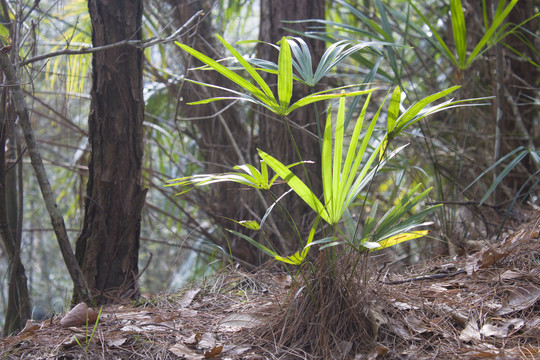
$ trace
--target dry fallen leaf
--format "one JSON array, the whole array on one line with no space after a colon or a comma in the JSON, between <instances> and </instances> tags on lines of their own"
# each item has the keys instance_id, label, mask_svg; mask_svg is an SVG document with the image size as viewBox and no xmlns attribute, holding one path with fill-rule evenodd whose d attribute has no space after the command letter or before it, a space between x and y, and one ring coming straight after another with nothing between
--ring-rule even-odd
<instances>
[{"instance_id":1,"label":"dry fallen leaf","mask_svg":"<svg viewBox=\"0 0 540 360\"><path fill-rule=\"evenodd\" d=\"M479 340L481 339L481 335L476 320L472 319L470 319L465 328L461 331L459 338L462 341L466 341Z\"/></svg>"},{"instance_id":2,"label":"dry fallen leaf","mask_svg":"<svg viewBox=\"0 0 540 360\"><path fill-rule=\"evenodd\" d=\"M202 334L199 332L195 332L197 333L193 333L190 337L183 341L184 344L192 347L196 346L202 338Z\"/></svg>"},{"instance_id":3,"label":"dry fallen leaf","mask_svg":"<svg viewBox=\"0 0 540 360\"><path fill-rule=\"evenodd\" d=\"M484 247L481 251L471 255L467 256L466 271L469 276L475 273L479 269L487 268L502 258L509 254L507 252L501 252L493 247Z\"/></svg>"},{"instance_id":4,"label":"dry fallen leaf","mask_svg":"<svg viewBox=\"0 0 540 360\"><path fill-rule=\"evenodd\" d=\"M200 292L200 288L196 288L198 289L192 289L187 291L182 298L179 304L180 306L180 308L187 308L192 302L196 295Z\"/></svg>"},{"instance_id":5,"label":"dry fallen leaf","mask_svg":"<svg viewBox=\"0 0 540 360\"><path fill-rule=\"evenodd\" d=\"M222 320L219 326L219 330L226 331L238 331L244 328L251 328L256 326L262 323L261 317L254 315L246 313L237 313L229 315Z\"/></svg>"},{"instance_id":6,"label":"dry fallen leaf","mask_svg":"<svg viewBox=\"0 0 540 360\"><path fill-rule=\"evenodd\" d=\"M86 335L84 334L75 334L68 340L63 343L62 342L62 347L67 349L81 344L85 344L88 339Z\"/></svg>"},{"instance_id":7,"label":"dry fallen leaf","mask_svg":"<svg viewBox=\"0 0 540 360\"><path fill-rule=\"evenodd\" d=\"M370 306L365 308L366 314L371 323L371 328L373 336L376 337L378 333L380 326L388 323L388 319L384 314L383 307L379 304L372 302Z\"/></svg>"},{"instance_id":8,"label":"dry fallen leaf","mask_svg":"<svg viewBox=\"0 0 540 360\"><path fill-rule=\"evenodd\" d=\"M27 320L27 321L24 328L21 330L20 334L26 333L30 333L40 328L40 326L32 321L33 320Z\"/></svg>"},{"instance_id":9,"label":"dry fallen leaf","mask_svg":"<svg viewBox=\"0 0 540 360\"><path fill-rule=\"evenodd\" d=\"M235 345L224 345L222 352L223 354L232 355L239 355L251 350L251 347L247 347L245 346L243 347Z\"/></svg>"},{"instance_id":10,"label":"dry fallen leaf","mask_svg":"<svg viewBox=\"0 0 540 360\"><path fill-rule=\"evenodd\" d=\"M515 332L522 328L525 322L523 319L516 318L514 319L507 319L497 323L492 323L484 324L481 329L480 332L482 336L487 337L491 336L499 338L505 338L511 333Z\"/></svg>"},{"instance_id":11,"label":"dry fallen leaf","mask_svg":"<svg viewBox=\"0 0 540 360\"><path fill-rule=\"evenodd\" d=\"M86 303L82 302L77 305L67 314L60 320L60 325L64 328L74 327L86 324L88 318L88 324L94 324L98 317L98 313L92 309L88 307Z\"/></svg>"},{"instance_id":12,"label":"dry fallen leaf","mask_svg":"<svg viewBox=\"0 0 540 360\"><path fill-rule=\"evenodd\" d=\"M197 345L198 350L199 349L210 349L215 348L216 344L216 338L215 334L206 332L208 333L203 333Z\"/></svg>"},{"instance_id":13,"label":"dry fallen leaf","mask_svg":"<svg viewBox=\"0 0 540 360\"><path fill-rule=\"evenodd\" d=\"M496 311L496 315L505 315L517 311L523 310L535 305L534 304L540 299L540 287L532 285L530 286L513 289L509 294L506 299L506 305Z\"/></svg>"},{"instance_id":14,"label":"dry fallen leaf","mask_svg":"<svg viewBox=\"0 0 540 360\"><path fill-rule=\"evenodd\" d=\"M186 346L184 344L178 343L167 349L169 351L175 355L186 360L200 360L204 359L203 355L200 354L195 351L190 349Z\"/></svg>"},{"instance_id":15,"label":"dry fallen leaf","mask_svg":"<svg viewBox=\"0 0 540 360\"><path fill-rule=\"evenodd\" d=\"M109 340L108 340L105 342L108 348L109 347L120 347L126 343L128 339L129 338L123 337L118 338Z\"/></svg>"},{"instance_id":16,"label":"dry fallen leaf","mask_svg":"<svg viewBox=\"0 0 540 360\"><path fill-rule=\"evenodd\" d=\"M503 273L494 275L492 278L492 280L496 281L509 280L521 278L524 276L522 273L516 271L510 270L505 270Z\"/></svg>"},{"instance_id":17,"label":"dry fallen leaf","mask_svg":"<svg viewBox=\"0 0 540 360\"><path fill-rule=\"evenodd\" d=\"M221 355L223 347L223 345L218 345L220 346L216 346L210 350L205 352L203 357L208 359L217 357Z\"/></svg>"}]
</instances>

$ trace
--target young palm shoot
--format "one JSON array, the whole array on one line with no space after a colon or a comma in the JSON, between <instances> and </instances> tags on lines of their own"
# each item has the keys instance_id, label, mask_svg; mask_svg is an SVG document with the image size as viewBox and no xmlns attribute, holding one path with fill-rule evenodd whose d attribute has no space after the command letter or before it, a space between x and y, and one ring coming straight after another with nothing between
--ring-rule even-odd
<instances>
[{"instance_id":1,"label":"young palm shoot","mask_svg":"<svg viewBox=\"0 0 540 360\"><path fill-rule=\"evenodd\" d=\"M248 81L242 76L209 57L186 45L176 42L177 45L212 69L218 72L239 86L245 93L214 85L190 80L186 80L205 86L219 89L237 95L229 97L216 97L190 103L192 105L203 104L220 100L245 100L260 105L276 114L285 116L299 108L320 101L343 97L363 95L367 91L335 92L353 86L345 86L314 93L302 98L291 105L294 77L293 68L293 61L290 43L297 44L287 37L281 38L277 71L278 82L277 97L273 93L269 86L250 63L222 37L216 35L221 42L234 57L248 74L253 82Z\"/></svg>"}]
</instances>

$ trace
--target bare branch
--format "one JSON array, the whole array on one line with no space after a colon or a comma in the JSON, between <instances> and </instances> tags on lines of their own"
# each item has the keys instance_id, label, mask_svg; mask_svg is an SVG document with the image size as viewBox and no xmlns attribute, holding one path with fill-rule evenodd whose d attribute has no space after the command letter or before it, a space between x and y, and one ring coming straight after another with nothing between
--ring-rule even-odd
<instances>
[{"instance_id":1,"label":"bare branch","mask_svg":"<svg viewBox=\"0 0 540 360\"><path fill-rule=\"evenodd\" d=\"M143 40L125 40L97 47L90 47L78 49L70 49L69 47L65 49L33 57L20 62L18 66L23 66L42 60L64 55L80 55L93 53L123 46L132 46L138 48L145 48L154 46L160 44L168 43L176 40L182 36L182 32L200 17L204 16L204 12L201 10L196 13L183 25L179 28L171 35L165 38L154 38Z\"/></svg>"},{"instance_id":2,"label":"bare branch","mask_svg":"<svg viewBox=\"0 0 540 360\"><path fill-rule=\"evenodd\" d=\"M30 121L28 109L21 86L13 65L6 53L0 53L0 68L4 74L9 86L9 89L13 96L20 126L23 132L25 140L33 168L36 175L47 210L51 219L51 223L54 229L60 249L74 285L75 290L82 299L91 299L86 281L73 252L65 226L64 220L57 206L54 194L44 167L39 149Z\"/></svg>"}]
</instances>

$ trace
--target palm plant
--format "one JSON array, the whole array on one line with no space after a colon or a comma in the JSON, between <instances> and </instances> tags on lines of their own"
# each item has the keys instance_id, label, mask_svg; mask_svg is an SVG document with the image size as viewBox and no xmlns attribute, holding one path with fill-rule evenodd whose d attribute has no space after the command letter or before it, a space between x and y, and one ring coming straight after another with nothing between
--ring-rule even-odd
<instances>
[{"instance_id":1,"label":"palm plant","mask_svg":"<svg viewBox=\"0 0 540 360\"><path fill-rule=\"evenodd\" d=\"M299 163L286 166L266 152L258 150L261 160L261 172L249 164L236 167L244 173L234 172L222 174L199 175L172 180L168 186L203 185L226 181L230 181L261 189L269 190L279 175L296 194L314 210L317 216L336 229L333 236L314 243L326 243L339 244L334 239L339 224L352 203L369 184L389 159L399 152L403 146L386 156L389 144L407 129L427 116L448 108L460 106L468 100L456 101L450 100L438 105L428 106L433 102L455 91L459 87L453 87L422 99L399 115L401 92L399 86L393 91L387 115L386 133L376 139L374 130L384 105L384 100L362 135L365 117L373 89L345 93L341 87L307 96L290 105L294 78L312 85L330 71L331 67L348 55L365 46L352 46L349 50L340 43L329 50L316 71L312 72L309 51L302 40L283 38L280 45L279 62L275 70L267 63L262 69L266 71L276 71L278 79L278 100L254 67L222 37L218 37L258 86L254 85L227 67L184 44L176 44L210 67L239 85L246 93L230 89L221 89L234 93L235 97L219 97L198 101L192 104L205 104L212 101L241 99L256 103L280 115L285 116L299 107L325 99L340 98L334 133L331 107L329 107L322 145L321 171L323 182L324 205L309 186L291 171L291 167ZM415 217L415 221L409 221L406 226L398 226L406 213L419 203L429 193L429 189L414 198L410 192L403 198L407 198L385 216L379 227L386 230L375 231L372 221L364 230L360 243L366 246L352 246L358 249L384 248L423 235L427 232L409 232L414 228L421 225L420 217ZM345 104L344 96L368 95L356 123L349 146L344 160ZM313 230L303 249L289 257L281 257L274 250L259 244L249 236L241 235L263 251L279 260L300 265L306 257L307 249L313 245ZM269 180L268 166L277 174ZM293 67L302 75L294 76ZM389 230L397 226L402 232ZM200 84L206 86L215 87L210 84ZM312 230L319 224L317 220Z\"/></svg>"},{"instance_id":2,"label":"palm plant","mask_svg":"<svg viewBox=\"0 0 540 360\"><path fill-rule=\"evenodd\" d=\"M383 60L377 74L378 79L400 85L405 89L410 101L414 101L421 92L435 92L457 83L463 86L457 96L462 98L469 97L478 90L488 94L495 95L491 103L492 111L461 112L456 116L448 114L447 118L437 122L419 124L423 137L417 140L421 153L414 152L425 159L433 186L435 201L454 204L440 208L441 238L453 238L457 216L456 204L463 200L475 199L475 194L481 193L479 204L483 204L489 195L498 198L494 192L508 174L507 168L503 167L500 174L496 173L497 166L484 163L490 158L499 166L509 159L503 152L504 147L503 122L511 123L519 111L503 116L508 111L507 98L511 104L518 101L508 98L510 92L503 80L507 69L500 60L501 49L505 46L525 61L537 63L510 45L506 38L510 35L519 36L525 48L538 52L520 31L526 31L522 26L539 16L538 12L527 15L516 24L510 21L512 12L519 8L518 1L495 0L492 6L485 1L480 2L453 0L432 8L440 10L431 16L424 4L411 0L399 4L378 0L370 3L371 8L365 8L344 0L335 0L339 7L348 11L341 13L342 19L312 20L326 27L314 29L304 35L334 43L346 40L364 39L370 41L384 41L394 46L385 46L382 52ZM518 115L518 132L524 135L527 145L523 148L515 145L506 146L508 156L516 158L507 165L515 170L518 158L523 159L521 151L526 147L525 153L535 152L529 129L521 125ZM357 53L352 57L360 65L369 69L380 59ZM477 181L485 175L474 174L475 168L488 168L493 174L493 186ZM529 173L523 176L527 183L524 189L515 188L512 193L530 192L535 181L529 166ZM488 80L479 74L496 69L497 75ZM453 252L454 246L450 241L448 248L436 250ZM472 192L469 185L476 178L474 183L476 191ZM535 159L531 153L531 166L535 167ZM485 136L485 131L492 131L494 136ZM481 129L478 134L468 129ZM479 162L476 167L470 164L475 161ZM368 15L376 12L376 17ZM486 67L488 61L494 62ZM479 15L475 22L476 11ZM469 151L472 146L476 151Z\"/></svg>"},{"instance_id":3,"label":"palm plant","mask_svg":"<svg viewBox=\"0 0 540 360\"><path fill-rule=\"evenodd\" d=\"M216 97L191 103L202 104L219 100L246 100L260 105L287 119L287 115L299 107L324 99L339 99L337 113L329 105L322 143L322 157L320 165L323 187L322 201L309 185L309 179L303 181L290 169L297 164L286 165L262 150L257 150L261 161L260 170L248 164L235 167L236 171L220 174L205 174L171 180L167 186L203 186L218 182L229 181L269 191L280 177L291 189L283 197L292 191L313 210L316 218L307 237L298 251L291 255L279 255L270 245L261 243L248 235L233 232L275 259L287 265L297 266L296 275L298 293L292 299L291 307L278 324L284 327L290 317L306 318L304 335L312 341L310 329L324 327L338 329L326 316L337 307L352 315L348 321L370 322L356 308L348 305L358 300L350 297L365 290L357 276L358 264L364 270L367 265L364 255L425 235L427 231L417 229L430 224L422 221L433 207L414 213L415 209L425 198L432 189L420 189L420 184L405 192L394 206L379 217L377 203L362 202L361 212L370 207L367 219L354 224L350 209L360 196L367 200L374 178L383 171L390 160L406 146L401 146L392 151L394 141L415 124L428 116L450 108L465 106L469 100L451 100L435 105L433 103L460 88L455 86L426 97L405 109L402 102L403 96L399 86L392 91L386 115L386 127L377 128L388 94L370 121L366 121L370 100L376 89L345 92L344 88L333 89L307 96L290 105L294 79L311 85L330 71L330 67L344 59L343 54L353 54L346 49L360 49L364 47L341 43L328 50L334 54L323 58L323 63L312 73L309 52L301 39L282 38L279 48L279 60L277 65L259 60L248 62L225 39L219 38L255 84L220 63L183 44L176 44L210 68L217 71L238 85L243 91L221 88L236 95L229 97ZM363 96L364 102L348 144L345 139L347 117L345 99L351 96ZM242 220L236 222L264 235L263 226L269 214L281 198L277 198L267 210L261 222ZM257 71L268 71L277 73L277 97ZM307 256L312 247L319 247L319 255L314 257ZM314 313L306 314L305 305ZM276 174L270 178L269 167ZM305 288L307 296L299 296ZM199 83L204 86L216 87L214 85ZM310 315L319 319L310 321Z\"/></svg>"}]
</instances>

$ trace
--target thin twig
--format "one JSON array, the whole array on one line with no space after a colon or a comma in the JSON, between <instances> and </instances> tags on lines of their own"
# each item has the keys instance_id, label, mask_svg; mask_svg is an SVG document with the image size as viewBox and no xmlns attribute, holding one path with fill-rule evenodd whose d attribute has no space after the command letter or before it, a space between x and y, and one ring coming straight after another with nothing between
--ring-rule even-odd
<instances>
[{"instance_id":1,"label":"thin twig","mask_svg":"<svg viewBox=\"0 0 540 360\"><path fill-rule=\"evenodd\" d=\"M183 25L179 28L171 35L165 38L154 38L143 40L125 40L97 47L90 47L78 49L77 50L68 48L53 52L36 56L20 62L18 66L23 66L42 60L63 55L81 55L93 53L123 46L132 46L138 48L145 48L160 44L168 43L176 40L182 36L182 32L196 20L205 13L201 10L196 13Z\"/></svg>"}]
</instances>

